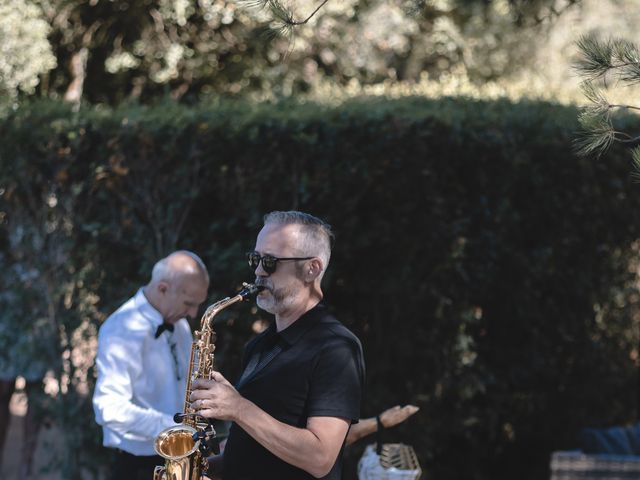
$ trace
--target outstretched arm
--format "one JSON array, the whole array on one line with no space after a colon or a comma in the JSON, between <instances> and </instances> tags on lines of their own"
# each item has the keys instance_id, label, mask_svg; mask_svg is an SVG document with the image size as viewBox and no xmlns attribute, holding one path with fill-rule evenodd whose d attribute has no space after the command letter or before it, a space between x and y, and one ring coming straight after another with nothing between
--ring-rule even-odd
<instances>
[{"instance_id":1,"label":"outstretched arm","mask_svg":"<svg viewBox=\"0 0 640 480\"><path fill-rule=\"evenodd\" d=\"M379 416L380 422L384 428L389 428L403 422L418 411L419 407L412 405L408 405L402 406L397 405L383 411ZM377 431L377 420L374 416L369 418L362 419L357 423L352 425L346 437L346 444L349 445L360 439Z\"/></svg>"}]
</instances>

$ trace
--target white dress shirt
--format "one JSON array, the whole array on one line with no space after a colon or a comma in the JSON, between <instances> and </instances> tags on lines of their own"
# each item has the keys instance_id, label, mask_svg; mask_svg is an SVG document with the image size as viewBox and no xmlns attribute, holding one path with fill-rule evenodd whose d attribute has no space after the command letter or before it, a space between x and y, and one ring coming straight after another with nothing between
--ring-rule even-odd
<instances>
[{"instance_id":1,"label":"white dress shirt","mask_svg":"<svg viewBox=\"0 0 640 480\"><path fill-rule=\"evenodd\" d=\"M173 332L165 331L156 340L155 336L156 328L164 322L162 316L147 300L141 288L137 293L108 318L101 327L98 336L98 349L96 361L98 374L93 399L93 405L97 423L103 427L103 445L118 448L134 455L155 455L154 442L157 435L165 428L177 425L173 420L174 414L184 410L186 383L192 340L192 336L188 322L183 318L176 323Z\"/></svg>"}]
</instances>

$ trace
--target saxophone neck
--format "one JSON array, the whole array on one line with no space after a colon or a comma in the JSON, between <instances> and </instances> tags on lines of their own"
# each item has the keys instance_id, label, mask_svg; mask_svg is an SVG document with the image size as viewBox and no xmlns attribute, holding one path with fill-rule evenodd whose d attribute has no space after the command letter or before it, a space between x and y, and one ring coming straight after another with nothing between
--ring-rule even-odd
<instances>
[{"instance_id":1,"label":"saxophone neck","mask_svg":"<svg viewBox=\"0 0 640 480\"><path fill-rule=\"evenodd\" d=\"M210 325L212 319L222 310L238 302L243 301L263 290L264 286L258 286L254 284L243 283L243 289L236 295L232 297L227 297L214 303L207 308L202 318L202 330L205 326Z\"/></svg>"},{"instance_id":2,"label":"saxophone neck","mask_svg":"<svg viewBox=\"0 0 640 480\"><path fill-rule=\"evenodd\" d=\"M221 311L231 305L242 300L239 294L234 297L227 297L209 306L202 317L201 322L201 329L203 331L211 326L214 317Z\"/></svg>"}]
</instances>

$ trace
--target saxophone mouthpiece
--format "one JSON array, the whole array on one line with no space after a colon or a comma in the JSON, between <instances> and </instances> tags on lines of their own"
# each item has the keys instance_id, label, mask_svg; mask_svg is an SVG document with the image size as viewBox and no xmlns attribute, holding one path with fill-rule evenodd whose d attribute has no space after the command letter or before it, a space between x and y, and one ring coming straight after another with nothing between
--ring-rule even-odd
<instances>
[{"instance_id":1,"label":"saxophone mouthpiece","mask_svg":"<svg viewBox=\"0 0 640 480\"><path fill-rule=\"evenodd\" d=\"M243 283L243 288L238 294L243 297L241 298L244 300L258 293L263 290L264 290L265 286L258 286L254 284Z\"/></svg>"}]
</instances>

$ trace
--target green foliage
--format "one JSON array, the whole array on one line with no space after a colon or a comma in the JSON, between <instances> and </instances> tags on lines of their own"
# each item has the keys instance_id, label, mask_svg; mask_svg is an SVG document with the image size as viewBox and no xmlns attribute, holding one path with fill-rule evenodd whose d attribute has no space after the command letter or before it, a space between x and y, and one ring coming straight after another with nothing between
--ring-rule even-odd
<instances>
[{"instance_id":1,"label":"green foliage","mask_svg":"<svg viewBox=\"0 0 640 480\"><path fill-rule=\"evenodd\" d=\"M38 84L38 95L80 102L117 104L131 99L147 103L168 94L188 100L209 95L257 96L279 98L317 90L326 85L346 86L379 84L385 81L417 82L427 77L435 79L453 71L466 74L477 83L509 75L533 58L537 37L545 32L555 18L555 0L519 1L443 0L427 2L413 0L360 2L356 0L287 2L251 0L239 3L220 0L128 0L116 1L54 0L5 0L0 33L6 52L0 64L0 75L6 75L13 92L19 88L30 94ZM569 0L565 5L572 6L578 0ZM273 35L281 30L286 36Z\"/></svg>"},{"instance_id":2,"label":"green foliage","mask_svg":"<svg viewBox=\"0 0 640 480\"><path fill-rule=\"evenodd\" d=\"M21 295L10 274L27 264L38 287L29 300L38 316L55 321L61 366L56 376L69 392L51 412L68 433L67 446L76 448L78 429L98 435L88 407L94 371L70 360L79 349L89 349L101 320L147 280L154 259L178 247L200 252L212 273L211 302L229 294L252 277L242 254L252 248L265 211L298 208L326 218L334 227L338 239L326 279L326 299L340 317L363 341L368 367L364 415L373 414L393 403L412 402L422 409L410 422L388 433L388 440L413 444L430 479L535 479L545 477L550 450L574 447L577 429L637 420L638 296L636 291L640 200L632 193L624 155L616 148L606 165L572 155L569 140L577 126L575 109L545 103L409 98L394 101L362 97L336 107L288 102L255 105L223 102L191 108L166 102L154 107L98 108L76 112L54 103L33 103L7 113L0 119L0 202L3 288ZM216 318L218 366L229 379L237 378L241 348L252 334L252 323L264 315L245 304ZM67 471L102 462L96 442L85 443L80 458L65 459ZM35 318L21 303L2 305L14 317ZM30 320L15 325L14 335L29 335ZM351 467L363 447L354 446L349 455ZM17 231L34 232L17 242ZM75 416L64 414L72 404Z\"/></svg>"},{"instance_id":3,"label":"green foliage","mask_svg":"<svg viewBox=\"0 0 640 480\"><path fill-rule=\"evenodd\" d=\"M15 98L19 92L33 93L39 82L39 76L45 74L57 65L47 38L51 30L38 3L27 0L0 0L0 44L2 44L2 55L0 59L0 97Z\"/></svg>"}]
</instances>

